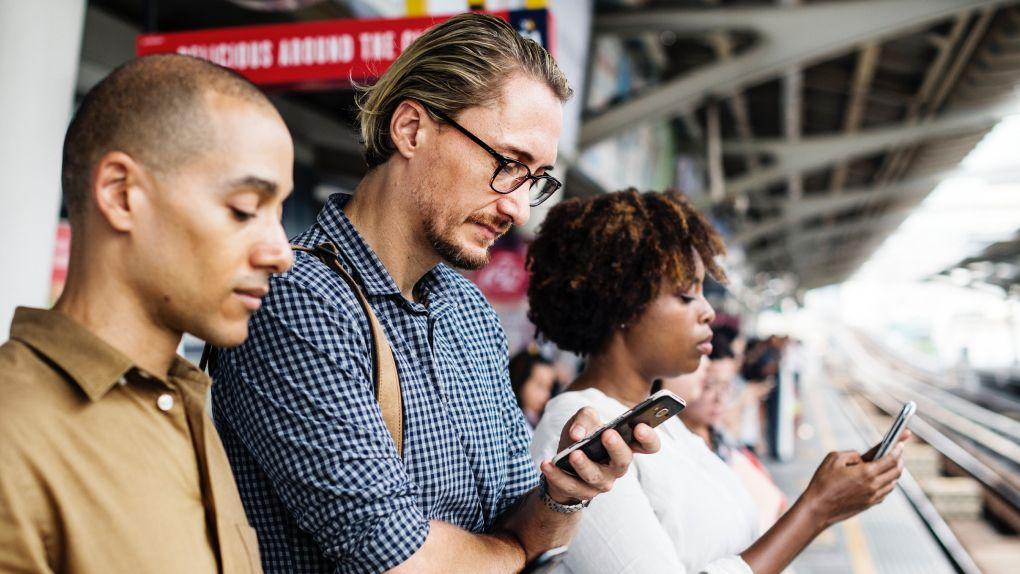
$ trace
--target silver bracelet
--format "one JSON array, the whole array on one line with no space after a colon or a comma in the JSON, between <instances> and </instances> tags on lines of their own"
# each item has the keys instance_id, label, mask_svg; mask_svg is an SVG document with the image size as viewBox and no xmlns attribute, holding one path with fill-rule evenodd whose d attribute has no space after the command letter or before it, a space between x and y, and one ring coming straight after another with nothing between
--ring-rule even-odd
<instances>
[{"instance_id":1,"label":"silver bracelet","mask_svg":"<svg viewBox=\"0 0 1020 574\"><path fill-rule=\"evenodd\" d=\"M591 500L583 500L575 504L562 504L554 500L548 493L548 485L545 475L540 477L539 490L539 494L542 501L545 506L556 513L565 514L573 514L585 508L590 504Z\"/></svg>"}]
</instances>

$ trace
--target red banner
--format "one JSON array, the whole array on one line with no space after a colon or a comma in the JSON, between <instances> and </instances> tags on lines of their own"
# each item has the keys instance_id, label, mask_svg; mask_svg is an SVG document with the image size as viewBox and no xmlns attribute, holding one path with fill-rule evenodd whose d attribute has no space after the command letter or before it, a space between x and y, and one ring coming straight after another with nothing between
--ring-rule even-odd
<instances>
[{"instance_id":1,"label":"red banner","mask_svg":"<svg viewBox=\"0 0 1020 574\"><path fill-rule=\"evenodd\" d=\"M529 282L529 274L525 268L526 258L524 248L512 249L499 249L493 248L490 253L490 261L488 265L476 271L469 275L470 279L477 285L488 300L495 303L519 302L526 296Z\"/></svg>"},{"instance_id":2,"label":"red banner","mask_svg":"<svg viewBox=\"0 0 1020 574\"><path fill-rule=\"evenodd\" d=\"M246 27L238 27L158 34L142 34L137 38L136 53L140 56L159 53L179 53L203 58L237 71L258 85L285 85L309 88L338 85L375 78L388 68L402 51L430 27L452 16L386 19L348 19ZM547 10L518 10L492 13L512 24L522 35L534 39L552 51L550 18Z\"/></svg>"}]
</instances>

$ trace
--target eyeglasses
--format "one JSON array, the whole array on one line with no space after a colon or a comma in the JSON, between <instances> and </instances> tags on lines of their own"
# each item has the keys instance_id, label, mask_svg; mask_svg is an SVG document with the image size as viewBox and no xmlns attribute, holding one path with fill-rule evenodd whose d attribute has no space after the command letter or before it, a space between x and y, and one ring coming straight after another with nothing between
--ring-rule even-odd
<instances>
[{"instance_id":1,"label":"eyeglasses","mask_svg":"<svg viewBox=\"0 0 1020 574\"><path fill-rule=\"evenodd\" d=\"M518 161L505 157L496 151L472 133L442 112L429 108L431 112L444 121L454 127L496 159L498 164L490 181L490 188L494 191L501 194L510 194L524 184L530 182L529 191L529 205L533 207L541 204L554 194L562 185L560 181L547 174L535 176L526 165Z\"/></svg>"}]
</instances>

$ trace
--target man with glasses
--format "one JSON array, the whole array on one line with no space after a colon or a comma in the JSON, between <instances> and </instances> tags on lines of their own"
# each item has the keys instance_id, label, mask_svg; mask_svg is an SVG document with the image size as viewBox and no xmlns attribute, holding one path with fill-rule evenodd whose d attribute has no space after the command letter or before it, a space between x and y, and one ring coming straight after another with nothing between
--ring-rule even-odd
<instances>
[{"instance_id":1,"label":"man with glasses","mask_svg":"<svg viewBox=\"0 0 1020 574\"><path fill-rule=\"evenodd\" d=\"M331 196L312 227L293 240L314 254L298 252L292 272L276 277L263 307L252 320L250 342L237 349L220 352L214 366L214 417L226 445L248 515L259 536L265 570L272 572L515 572L543 551L566 544L579 524L579 510L626 472L634 452L615 431L602 439L613 459L598 465L579 452L570 459L580 476L569 476L545 461L538 473L528 457L529 432L508 383L506 339L496 314L477 289L451 267L474 269L486 265L492 244L561 186L551 175L562 121L562 103L572 93L554 61L540 46L517 35L503 20L470 13L436 26L411 45L358 103L369 171L352 196ZM399 374L398 422L394 431L391 403L382 396L386 349L372 334L372 317L378 318ZM563 431L563 445L581 438L600 424L592 411L580 411ZM635 451L650 452L659 449L655 431L641 426Z\"/></svg>"}]
</instances>

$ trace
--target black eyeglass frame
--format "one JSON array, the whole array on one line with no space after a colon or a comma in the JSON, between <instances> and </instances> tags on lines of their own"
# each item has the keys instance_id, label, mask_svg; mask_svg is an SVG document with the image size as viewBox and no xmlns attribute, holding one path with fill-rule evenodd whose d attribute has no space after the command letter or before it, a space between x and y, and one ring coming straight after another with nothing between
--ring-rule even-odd
<instances>
[{"instance_id":1,"label":"black eyeglass frame","mask_svg":"<svg viewBox=\"0 0 1020 574\"><path fill-rule=\"evenodd\" d=\"M504 156L495 150L478 137L455 121L446 114L430 107L426 106L429 111L445 122L451 125L487 152L499 162L490 180L490 189L502 195L507 195L514 192L530 180L532 186L539 184L539 180L545 180L551 182L552 188L537 199L528 203L532 207L538 206L547 200L563 186L561 182L548 174L538 175L533 175L529 167L521 162ZM510 164L515 164L523 167L527 174L523 180L509 190L502 191L496 188L494 184L497 176Z\"/></svg>"}]
</instances>

